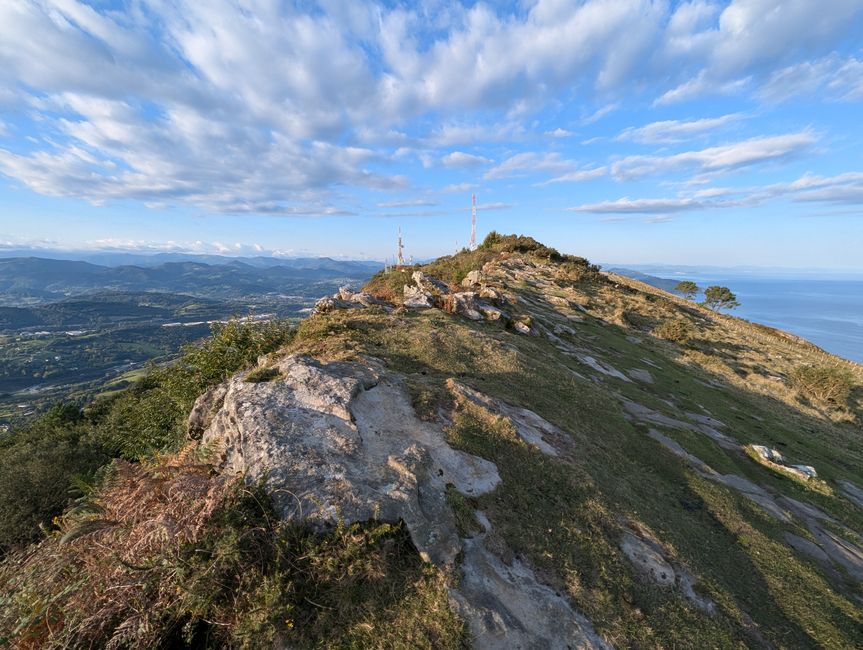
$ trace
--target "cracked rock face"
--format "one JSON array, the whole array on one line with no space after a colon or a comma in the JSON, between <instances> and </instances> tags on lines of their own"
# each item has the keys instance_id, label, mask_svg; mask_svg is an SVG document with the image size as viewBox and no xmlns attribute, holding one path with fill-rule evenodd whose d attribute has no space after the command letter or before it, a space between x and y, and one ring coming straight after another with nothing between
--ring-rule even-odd
<instances>
[{"instance_id":1,"label":"cracked rock face","mask_svg":"<svg viewBox=\"0 0 863 650\"><path fill-rule=\"evenodd\" d=\"M283 519L324 528L338 521L403 520L421 557L441 567L457 568L463 578L449 590L453 607L466 619L476 648L608 648L585 617L573 609L567 599L539 581L527 562L515 558L507 563L485 547L485 534L461 540L446 494L448 484L469 497L492 492L501 480L494 463L449 447L440 426L418 420L400 376L390 374L374 363L320 363L306 357L290 356L278 362L279 377L269 382L247 383L243 372L198 398L189 420L189 433L223 449L222 471L241 473L250 481L263 481ZM561 432L534 413L499 403L483 403L485 395L471 395L485 406L512 417L522 436L545 453L557 453L547 441L557 438ZM487 534L492 525L478 512Z\"/></svg>"},{"instance_id":2,"label":"cracked rock face","mask_svg":"<svg viewBox=\"0 0 863 650\"><path fill-rule=\"evenodd\" d=\"M250 481L264 481L284 519L326 526L341 519L350 522L376 518L387 521L404 520L421 555L438 565L451 562L460 549L453 516L445 499L445 487L449 482L466 495L477 495L490 491L500 481L495 464L448 447L439 428L416 418L408 396L399 383L373 367L352 363L320 364L308 358L288 357L277 366L282 377L267 383L247 383L240 374L212 392L222 395L220 401L208 393L199 400L190 430L209 421L201 440L218 443L224 450L224 470L245 474ZM218 407L215 413L204 417L207 403Z\"/></svg>"}]
</instances>

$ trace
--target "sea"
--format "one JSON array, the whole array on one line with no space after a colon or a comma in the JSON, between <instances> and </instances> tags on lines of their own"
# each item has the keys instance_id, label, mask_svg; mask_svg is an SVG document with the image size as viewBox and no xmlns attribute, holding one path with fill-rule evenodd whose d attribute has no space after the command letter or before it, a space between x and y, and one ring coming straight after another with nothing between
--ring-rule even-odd
<instances>
[{"instance_id":1,"label":"sea","mask_svg":"<svg viewBox=\"0 0 863 650\"><path fill-rule=\"evenodd\" d=\"M773 277L751 272L744 273L723 271L718 269L702 271L693 270L668 272L655 268L637 267L641 271L665 278L693 280L702 288L711 285L727 286L736 296L741 305L729 313L755 322L778 328L800 336L834 354L859 363L863 363L863 275L841 278L807 277Z\"/></svg>"}]
</instances>

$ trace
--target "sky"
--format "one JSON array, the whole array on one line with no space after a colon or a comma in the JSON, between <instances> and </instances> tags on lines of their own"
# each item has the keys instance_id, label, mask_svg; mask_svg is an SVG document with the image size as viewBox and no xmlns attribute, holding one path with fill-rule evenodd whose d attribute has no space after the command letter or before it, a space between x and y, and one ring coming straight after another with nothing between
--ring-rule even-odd
<instances>
[{"instance_id":1,"label":"sky","mask_svg":"<svg viewBox=\"0 0 863 650\"><path fill-rule=\"evenodd\" d=\"M640 0L528 0L490 3L234 0L3 0L0 4L0 247L334 256L367 259L393 258L398 227L403 231L406 255L422 259L452 252L469 243L471 194L477 193L479 237L491 230L528 234L561 250L602 262L863 269L863 0L749 0L676 2Z\"/></svg>"}]
</instances>

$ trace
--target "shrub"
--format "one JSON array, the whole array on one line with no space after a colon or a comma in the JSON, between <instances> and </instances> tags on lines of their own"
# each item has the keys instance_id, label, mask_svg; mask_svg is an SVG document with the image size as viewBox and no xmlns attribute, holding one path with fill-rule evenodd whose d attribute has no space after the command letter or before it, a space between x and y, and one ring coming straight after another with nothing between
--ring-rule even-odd
<instances>
[{"instance_id":1,"label":"shrub","mask_svg":"<svg viewBox=\"0 0 863 650\"><path fill-rule=\"evenodd\" d=\"M0 553L38 538L40 528L61 512L69 499L69 490L77 476L90 477L113 456L136 460L161 451L176 449L185 438L185 421L197 396L235 372L255 362L258 356L276 350L289 340L294 333L286 321L268 322L233 321L214 327L212 336L201 343L186 346L182 356L174 363L161 367L151 366L143 378L124 391L96 401L82 412L76 405L58 404L32 424L3 438L0 447Z\"/></svg>"},{"instance_id":2,"label":"shrub","mask_svg":"<svg viewBox=\"0 0 863 650\"><path fill-rule=\"evenodd\" d=\"M11 548L26 544L38 538L40 528L49 525L52 517L60 513L68 503L73 480L77 477L90 477L108 458L101 446L85 436L80 428L66 429L42 421L5 439L0 447L0 531L0 555Z\"/></svg>"},{"instance_id":3,"label":"shrub","mask_svg":"<svg viewBox=\"0 0 863 650\"><path fill-rule=\"evenodd\" d=\"M263 490L236 478L214 473L205 449L191 447L177 455L165 456L153 464L118 461L101 488L58 521L58 531L26 553L13 555L0 568L0 645L18 647L113 647L134 648L185 647L462 647L463 627L447 606L447 592L441 574L421 561L403 524L378 523L339 525L327 534L317 535L305 528L280 522Z\"/></svg>"},{"instance_id":4,"label":"shrub","mask_svg":"<svg viewBox=\"0 0 863 650\"><path fill-rule=\"evenodd\" d=\"M822 403L847 407L855 379L849 370L831 365L806 365L795 368L789 375L790 384L795 388L808 397Z\"/></svg>"},{"instance_id":5,"label":"shrub","mask_svg":"<svg viewBox=\"0 0 863 650\"><path fill-rule=\"evenodd\" d=\"M661 338L681 344L688 343L693 337L695 333L694 329L690 323L684 319L680 318L675 318L664 321L657 327L653 330L653 334Z\"/></svg>"}]
</instances>

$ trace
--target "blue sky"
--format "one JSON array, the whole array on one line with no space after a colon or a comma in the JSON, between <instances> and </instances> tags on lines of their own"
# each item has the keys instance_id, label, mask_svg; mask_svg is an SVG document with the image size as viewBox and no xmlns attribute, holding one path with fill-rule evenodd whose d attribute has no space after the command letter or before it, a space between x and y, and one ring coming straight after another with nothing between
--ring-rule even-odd
<instances>
[{"instance_id":1,"label":"blue sky","mask_svg":"<svg viewBox=\"0 0 863 650\"><path fill-rule=\"evenodd\" d=\"M861 0L733 0L729 2L653 2L646 0L543 0L487 3L234 0L133 0L122 2L63 0L6 0L0 4L0 246L47 248L333 255L380 259L393 256L396 227L404 232L407 253L422 259L468 243L471 192L478 194L480 236L491 229L530 234L550 244L601 262L863 268L863 7Z\"/></svg>"}]
</instances>

